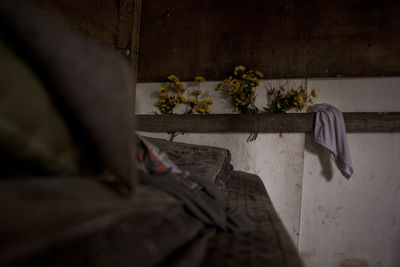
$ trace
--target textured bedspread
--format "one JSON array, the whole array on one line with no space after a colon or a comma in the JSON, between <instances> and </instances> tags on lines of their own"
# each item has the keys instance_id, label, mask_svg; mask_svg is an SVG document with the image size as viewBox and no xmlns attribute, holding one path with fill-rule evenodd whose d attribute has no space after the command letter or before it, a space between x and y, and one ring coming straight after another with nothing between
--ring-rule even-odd
<instances>
[{"instance_id":1,"label":"textured bedspread","mask_svg":"<svg viewBox=\"0 0 400 267\"><path fill-rule=\"evenodd\" d=\"M288 235L275 211L261 179L257 176L242 172L234 172L227 186L227 196L224 201L225 205L237 209L251 218L256 226L252 232L244 234L222 233L211 227L206 227L194 218L188 215L178 201L158 190L144 186L138 186L135 196L121 199L92 180L81 180L67 179L15 180L1 185L1 205L3 212L0 235L4 241L0 247L1 265L33 266L193 266L302 266L300 259ZM35 196L40 192L43 198L39 199ZM74 190L79 185L80 191ZM50 204L48 199L54 199Z\"/></svg>"},{"instance_id":2,"label":"textured bedspread","mask_svg":"<svg viewBox=\"0 0 400 267\"><path fill-rule=\"evenodd\" d=\"M248 215L256 223L256 229L249 234L231 235L223 233L216 233L209 241L207 247L207 253L201 266L274 266L278 267L283 266L303 266L296 250L274 208L261 179L257 176L242 172L236 171L227 186L227 196L224 202L229 206L235 208Z\"/></svg>"}]
</instances>

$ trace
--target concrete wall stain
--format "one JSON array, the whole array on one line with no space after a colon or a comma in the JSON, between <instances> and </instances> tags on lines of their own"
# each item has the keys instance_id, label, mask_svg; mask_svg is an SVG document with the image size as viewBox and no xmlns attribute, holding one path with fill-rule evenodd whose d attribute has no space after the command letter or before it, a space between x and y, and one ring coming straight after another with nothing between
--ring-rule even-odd
<instances>
[{"instance_id":1,"label":"concrete wall stain","mask_svg":"<svg viewBox=\"0 0 400 267\"><path fill-rule=\"evenodd\" d=\"M366 267L370 266L367 260L363 259L345 259L340 262L339 267Z\"/></svg>"}]
</instances>

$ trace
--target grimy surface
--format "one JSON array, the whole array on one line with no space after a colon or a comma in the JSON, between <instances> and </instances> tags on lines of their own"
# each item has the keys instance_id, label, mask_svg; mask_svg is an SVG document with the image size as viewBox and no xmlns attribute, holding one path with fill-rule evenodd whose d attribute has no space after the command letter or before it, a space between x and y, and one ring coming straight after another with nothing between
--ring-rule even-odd
<instances>
[{"instance_id":1,"label":"grimy surface","mask_svg":"<svg viewBox=\"0 0 400 267\"><path fill-rule=\"evenodd\" d=\"M284 132L313 132L314 113L290 113L288 114L218 114L196 115L136 115L135 118L138 130L146 132L189 132L202 133L230 132L241 133L256 132L261 133ZM346 125L346 132L400 132L400 112L388 112L390 113L372 112L359 113L355 112L349 112L343 114Z\"/></svg>"},{"instance_id":2,"label":"grimy surface","mask_svg":"<svg viewBox=\"0 0 400 267\"><path fill-rule=\"evenodd\" d=\"M400 11L400 2L391 0L376 1L372 0L304 1L290 0L286 1L270 0L266 1L254 0L211 1L197 0L186 1L172 0L143 0L140 35L138 81L143 82L153 82L162 81L171 73L177 74L182 80L192 80L194 75L204 75L207 80L220 80L225 78L235 65L241 64L256 68L264 73L267 78L361 76L388 76L400 74L400 22L397 18Z\"/></svg>"}]
</instances>

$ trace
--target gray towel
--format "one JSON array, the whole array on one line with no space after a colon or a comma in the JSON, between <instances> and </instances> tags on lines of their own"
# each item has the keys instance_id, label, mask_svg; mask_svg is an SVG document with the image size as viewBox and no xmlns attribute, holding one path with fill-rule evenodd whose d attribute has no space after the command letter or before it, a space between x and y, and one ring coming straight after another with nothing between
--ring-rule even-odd
<instances>
[{"instance_id":1,"label":"gray towel","mask_svg":"<svg viewBox=\"0 0 400 267\"><path fill-rule=\"evenodd\" d=\"M316 113L315 117L314 132L314 141L330 150L332 154L332 158L344 177L350 178L353 173L352 163L348 144L346 134L346 130L343 115L340 111L333 106L326 104L318 104L312 109Z\"/></svg>"}]
</instances>

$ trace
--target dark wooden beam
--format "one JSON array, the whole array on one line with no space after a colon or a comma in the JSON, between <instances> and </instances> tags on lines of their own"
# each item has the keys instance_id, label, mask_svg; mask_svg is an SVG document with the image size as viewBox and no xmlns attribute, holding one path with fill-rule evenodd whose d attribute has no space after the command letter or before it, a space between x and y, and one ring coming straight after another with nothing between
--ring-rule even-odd
<instances>
[{"instance_id":1,"label":"dark wooden beam","mask_svg":"<svg viewBox=\"0 0 400 267\"><path fill-rule=\"evenodd\" d=\"M80 32L92 40L103 45L114 48L116 47L116 41L118 22L118 0L55 0L27 0L50 15L74 30Z\"/></svg>"},{"instance_id":2,"label":"dark wooden beam","mask_svg":"<svg viewBox=\"0 0 400 267\"><path fill-rule=\"evenodd\" d=\"M119 53L125 56L133 67L134 74L136 74L137 66L137 59L139 40L139 34L141 10L142 0L82 0L78 1L74 0L27 0L33 4L66 25L70 28L81 33L96 42L114 49Z\"/></svg>"},{"instance_id":3,"label":"dark wooden beam","mask_svg":"<svg viewBox=\"0 0 400 267\"><path fill-rule=\"evenodd\" d=\"M262 133L285 132L313 132L314 113L291 113L287 114L221 114L199 115L135 115L137 131L152 132L181 132L204 133L242 133L257 132ZM392 113L344 113L347 132L400 132L400 112Z\"/></svg>"},{"instance_id":4,"label":"dark wooden beam","mask_svg":"<svg viewBox=\"0 0 400 267\"><path fill-rule=\"evenodd\" d=\"M132 68L132 74L136 83L138 55L139 35L142 0L56 0L27 0L70 28L82 34L93 41L111 48L118 53L123 55L128 61ZM132 97L134 104L136 93L136 84L132 85Z\"/></svg>"},{"instance_id":5,"label":"dark wooden beam","mask_svg":"<svg viewBox=\"0 0 400 267\"><path fill-rule=\"evenodd\" d=\"M140 21L142 0L118 0L118 15L116 45L116 51L124 56L128 59L129 63L132 68L132 74L134 78L134 84L132 90L132 100L135 104L136 92L137 66L138 60L139 33L140 27Z\"/></svg>"},{"instance_id":6,"label":"dark wooden beam","mask_svg":"<svg viewBox=\"0 0 400 267\"><path fill-rule=\"evenodd\" d=\"M286 0L234 0L226 1L192 0L188 1L174 0L143 0L141 28L139 70L138 81L143 82L152 82L163 81L169 73L174 73L184 80L190 80L196 75L203 75L208 80L221 80L228 76L235 65L242 64L262 71L267 78L322 77L332 77L387 76L400 75L400 0L338 0L332 1L318 0L308 1Z\"/></svg>"},{"instance_id":7,"label":"dark wooden beam","mask_svg":"<svg viewBox=\"0 0 400 267\"><path fill-rule=\"evenodd\" d=\"M118 19L116 47L117 51L119 52L128 58L130 63L133 67L135 74L137 69L137 59L139 40L140 17L141 13L141 0L118 0Z\"/></svg>"}]
</instances>

